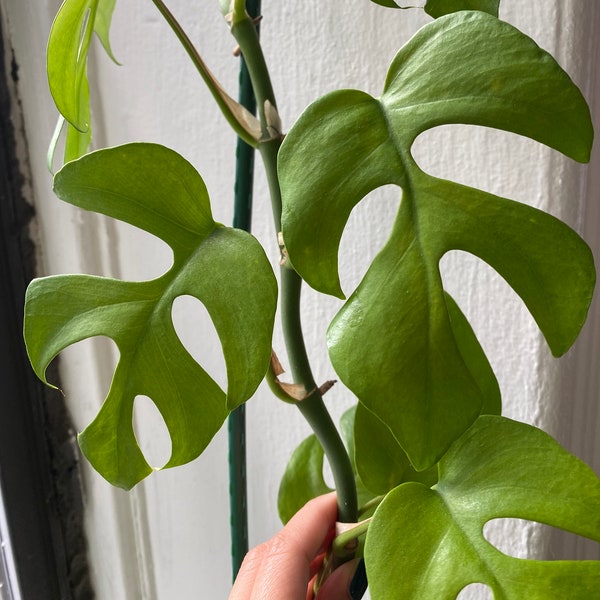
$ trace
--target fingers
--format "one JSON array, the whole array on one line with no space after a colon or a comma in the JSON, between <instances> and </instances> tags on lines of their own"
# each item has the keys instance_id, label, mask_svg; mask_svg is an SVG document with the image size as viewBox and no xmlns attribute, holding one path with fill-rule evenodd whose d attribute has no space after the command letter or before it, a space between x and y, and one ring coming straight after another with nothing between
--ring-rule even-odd
<instances>
[{"instance_id":1,"label":"fingers","mask_svg":"<svg viewBox=\"0 0 600 600\"><path fill-rule=\"evenodd\" d=\"M337 513L336 494L329 494L310 501L297 513L281 531L270 540L250 551L244 560L230 596L228 600L271 600L275 598L284 598L288 600L304 600L310 575L310 564L319 552L328 533L335 523Z\"/></svg>"},{"instance_id":2,"label":"fingers","mask_svg":"<svg viewBox=\"0 0 600 600\"><path fill-rule=\"evenodd\" d=\"M354 559L338 567L326 580L321 587L317 595L315 600L360 600L366 591L366 577L364 571L364 562L360 559Z\"/></svg>"}]
</instances>

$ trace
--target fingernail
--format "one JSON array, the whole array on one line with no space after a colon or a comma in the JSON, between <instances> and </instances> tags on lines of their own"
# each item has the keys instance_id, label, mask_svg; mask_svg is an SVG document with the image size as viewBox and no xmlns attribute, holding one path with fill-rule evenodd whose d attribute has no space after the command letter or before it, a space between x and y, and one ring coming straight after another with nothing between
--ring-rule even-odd
<instances>
[{"instance_id":1,"label":"fingernail","mask_svg":"<svg viewBox=\"0 0 600 600\"><path fill-rule=\"evenodd\" d=\"M368 585L365 566L364 559L361 559L358 564L357 568L350 584L349 593L352 600L361 600L367 589Z\"/></svg>"}]
</instances>

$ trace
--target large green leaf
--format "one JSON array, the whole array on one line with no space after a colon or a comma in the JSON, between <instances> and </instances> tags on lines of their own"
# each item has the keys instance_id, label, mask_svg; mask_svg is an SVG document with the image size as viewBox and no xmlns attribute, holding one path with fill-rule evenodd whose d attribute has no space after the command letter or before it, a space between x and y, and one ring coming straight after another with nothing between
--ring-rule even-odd
<instances>
[{"instance_id":1,"label":"large green leaf","mask_svg":"<svg viewBox=\"0 0 600 600\"><path fill-rule=\"evenodd\" d=\"M440 482L432 489L416 483L404 484L389 493L375 513L367 535L365 556L372 600L453 600L465 586L476 582L488 585L493 591L495 600L586 600L597 597L600 584L600 561L541 561L520 559L504 555L482 536L485 523L496 518L519 518L551 525L600 542L600 481L589 467L563 449L545 433L533 427L496 416L486 416L480 418L451 448L439 464Z\"/></svg>"},{"instance_id":2,"label":"large green leaf","mask_svg":"<svg viewBox=\"0 0 600 600\"><path fill-rule=\"evenodd\" d=\"M172 437L172 455L166 467L180 465L198 456L219 428L229 411L250 397L264 376L269 362L277 292L274 275L260 244L249 234L213 222L207 190L200 176L188 162L171 150L154 144L132 144L95 152L65 166L55 177L55 191L60 198L77 206L112 216L148 231L170 244L174 255L173 267L155 281L129 282L82 275L57 276L34 280L26 293L25 336L29 357L38 376L45 381L45 370L52 359L67 346L88 337L102 335L114 339L120 353L110 392L97 418L79 435L82 449L95 468L112 483L128 489L151 471L138 447L132 427L133 406L136 395L150 396L160 410ZM193 295L205 304L222 343L228 378L227 396L187 352L176 335L171 316L173 301L180 295Z\"/></svg>"},{"instance_id":3,"label":"large green leaf","mask_svg":"<svg viewBox=\"0 0 600 600\"><path fill-rule=\"evenodd\" d=\"M67 135L65 151L65 161L74 160L86 152L91 141L90 110L90 99L87 72L87 60L92 35L95 31L107 53L114 59L109 40L109 31L116 0L65 0L54 19L49 38L47 52L47 73L50 90L57 108L66 121ZM51 156L59 135L55 135L50 152ZM58 126L59 131L66 123L61 119Z\"/></svg>"},{"instance_id":4,"label":"large green leaf","mask_svg":"<svg viewBox=\"0 0 600 600\"><path fill-rule=\"evenodd\" d=\"M483 12L463 11L439 18L422 29L397 55L389 70L383 94L377 99L357 90L342 90L325 96L309 107L287 135L278 158L283 197L283 236L291 264L312 287L342 297L337 265L340 240L351 210L369 191L386 184L396 184L404 190L401 205L390 238L331 325L328 334L329 353L338 375L366 407L384 421L418 470L435 464L451 444L477 417L486 398L477 374L482 365L478 354L462 349L443 290L438 261L449 250L458 249L474 253L494 267L523 298L556 356L565 352L574 341L587 315L595 278L592 255L585 243L567 226L536 209L428 175L417 166L410 152L414 139L425 130L446 123L464 123L494 127L528 136L581 161L588 160L593 135L589 110L579 90L549 55L516 29Z\"/></svg>"}]
</instances>

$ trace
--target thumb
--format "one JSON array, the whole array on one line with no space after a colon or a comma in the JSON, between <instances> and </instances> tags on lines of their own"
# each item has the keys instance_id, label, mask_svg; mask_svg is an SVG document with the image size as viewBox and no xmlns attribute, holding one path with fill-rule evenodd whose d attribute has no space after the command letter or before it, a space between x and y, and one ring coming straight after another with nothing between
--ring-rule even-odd
<instances>
[{"instance_id":1,"label":"thumb","mask_svg":"<svg viewBox=\"0 0 600 600\"><path fill-rule=\"evenodd\" d=\"M319 590L315 600L360 600L363 596L367 588L367 583L364 565L364 560L358 558L343 564L339 567L328 577Z\"/></svg>"}]
</instances>

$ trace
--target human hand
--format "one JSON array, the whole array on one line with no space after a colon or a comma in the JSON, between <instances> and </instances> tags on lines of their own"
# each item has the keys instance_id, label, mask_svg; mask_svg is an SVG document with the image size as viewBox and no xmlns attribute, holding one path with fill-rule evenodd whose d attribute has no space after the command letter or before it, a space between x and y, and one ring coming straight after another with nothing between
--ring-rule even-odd
<instances>
[{"instance_id":1,"label":"human hand","mask_svg":"<svg viewBox=\"0 0 600 600\"><path fill-rule=\"evenodd\" d=\"M324 582L315 598L312 591L313 581L323 559L324 554L333 537L337 512L336 496L332 493L311 500L297 513L279 533L269 540L249 551L244 560L228 600L360 600L367 588L363 562L356 558L340 566Z\"/></svg>"}]
</instances>

